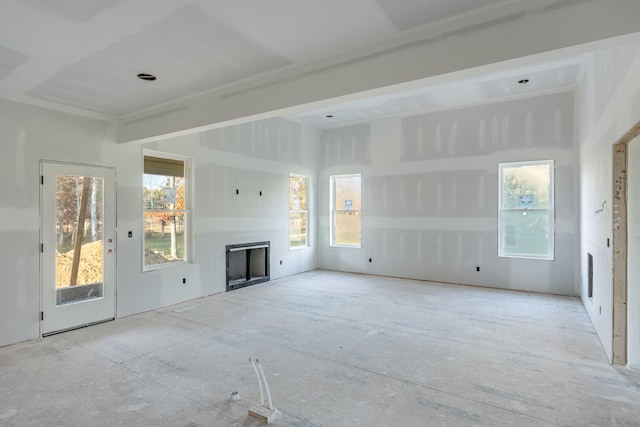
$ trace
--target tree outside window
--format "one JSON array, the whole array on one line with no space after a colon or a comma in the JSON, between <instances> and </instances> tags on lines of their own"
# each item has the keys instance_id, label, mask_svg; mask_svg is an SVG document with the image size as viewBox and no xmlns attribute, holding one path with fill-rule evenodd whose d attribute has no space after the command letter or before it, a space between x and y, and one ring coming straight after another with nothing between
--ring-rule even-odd
<instances>
[{"instance_id":1,"label":"tree outside window","mask_svg":"<svg viewBox=\"0 0 640 427\"><path fill-rule=\"evenodd\" d=\"M289 233L290 249L308 247L308 219L307 190L309 180L307 176L298 175L290 173L289 182L290 195L289 200Z\"/></svg>"},{"instance_id":2,"label":"tree outside window","mask_svg":"<svg viewBox=\"0 0 640 427\"><path fill-rule=\"evenodd\" d=\"M188 213L186 196L185 160L144 155L143 193L144 223L144 267L153 266L187 260L187 235Z\"/></svg>"}]
</instances>

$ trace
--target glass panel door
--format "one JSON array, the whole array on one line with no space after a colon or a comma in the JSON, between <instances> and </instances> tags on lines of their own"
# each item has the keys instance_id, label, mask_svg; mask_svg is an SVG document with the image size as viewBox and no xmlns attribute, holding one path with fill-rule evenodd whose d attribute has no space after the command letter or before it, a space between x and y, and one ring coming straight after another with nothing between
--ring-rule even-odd
<instances>
[{"instance_id":1,"label":"glass panel door","mask_svg":"<svg viewBox=\"0 0 640 427\"><path fill-rule=\"evenodd\" d=\"M41 199L42 223L42 333L47 334L115 318L115 173L113 169L101 167L42 162L42 180Z\"/></svg>"}]
</instances>

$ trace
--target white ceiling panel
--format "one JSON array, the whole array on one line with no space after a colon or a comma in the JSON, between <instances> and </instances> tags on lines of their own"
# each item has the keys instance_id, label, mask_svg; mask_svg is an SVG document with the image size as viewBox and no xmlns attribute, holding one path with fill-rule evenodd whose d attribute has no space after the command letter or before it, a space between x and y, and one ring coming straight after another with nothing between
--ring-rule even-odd
<instances>
[{"instance_id":1,"label":"white ceiling panel","mask_svg":"<svg viewBox=\"0 0 640 427\"><path fill-rule=\"evenodd\" d=\"M350 63L382 53L429 41L438 36L449 37L482 25L490 26L507 17L533 15L543 9L597 0L366 0L103 0L0 0L0 97L47 105L54 108L70 107L117 117L131 117L172 101L208 93L237 93L317 72L331 74L331 67L348 67ZM524 69L479 74L475 77L449 82L448 77L409 91L405 87L373 92L384 95L296 114L294 118L318 126L335 126L381 117L442 108L575 85L580 71L579 61L568 64L540 64ZM156 82L146 82L135 78L139 72L157 75ZM513 81L528 75L532 83L524 88ZM345 94L347 100L363 94Z\"/></svg>"},{"instance_id":2,"label":"white ceiling panel","mask_svg":"<svg viewBox=\"0 0 640 427\"><path fill-rule=\"evenodd\" d=\"M39 99L116 116L157 104L170 101L190 93L195 93L291 64L288 60L264 48L257 42L247 38L222 22L205 14L201 8L194 5L181 9L164 20L145 29L139 33L64 69L31 91L29 95ZM157 77L157 81L149 82L137 79L137 73L151 73Z\"/></svg>"},{"instance_id":3,"label":"white ceiling panel","mask_svg":"<svg viewBox=\"0 0 640 427\"><path fill-rule=\"evenodd\" d=\"M491 72L478 71L472 78L452 78L450 82L432 84L425 82L424 86L417 89L405 90L398 88L388 94L375 96L294 114L290 117L296 120L316 127L331 128L343 126L385 117L397 116L448 108L452 108L520 96L528 96L543 92L569 90L578 84L582 68L586 62L585 55L578 55L559 62L545 62L518 68L508 68ZM527 78L528 84L518 83Z\"/></svg>"},{"instance_id":4,"label":"white ceiling panel","mask_svg":"<svg viewBox=\"0 0 640 427\"><path fill-rule=\"evenodd\" d=\"M120 2L120 0L24 0L24 3L45 12L72 22L77 23L88 21L100 13Z\"/></svg>"},{"instance_id":5,"label":"white ceiling panel","mask_svg":"<svg viewBox=\"0 0 640 427\"><path fill-rule=\"evenodd\" d=\"M2 46L0 46L0 79L6 76L10 73L16 68L27 60L28 56L24 54Z\"/></svg>"},{"instance_id":6,"label":"white ceiling panel","mask_svg":"<svg viewBox=\"0 0 640 427\"><path fill-rule=\"evenodd\" d=\"M458 0L454 1L450 0L376 0L378 4L398 30L404 31L419 27L424 26L437 21L449 18L491 5L501 3L505 0Z\"/></svg>"},{"instance_id":7,"label":"white ceiling panel","mask_svg":"<svg viewBox=\"0 0 640 427\"><path fill-rule=\"evenodd\" d=\"M579 63L574 63L542 70L526 70L514 72L509 76L486 80L477 84L480 90L480 99L491 99L508 96L520 95L527 92L544 90L545 91L560 89L577 85L581 68ZM528 80L528 83L518 83L523 80Z\"/></svg>"}]
</instances>

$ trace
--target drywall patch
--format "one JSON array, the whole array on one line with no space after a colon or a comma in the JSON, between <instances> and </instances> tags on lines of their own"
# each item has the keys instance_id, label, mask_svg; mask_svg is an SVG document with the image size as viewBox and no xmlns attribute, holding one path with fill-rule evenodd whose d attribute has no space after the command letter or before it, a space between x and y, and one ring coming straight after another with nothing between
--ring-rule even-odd
<instances>
[{"instance_id":1,"label":"drywall patch","mask_svg":"<svg viewBox=\"0 0 640 427\"><path fill-rule=\"evenodd\" d=\"M201 133L199 137L201 146L267 160L283 162L294 162L298 163L302 161L302 149L301 145L302 135L302 125L280 118L275 118L234 126L230 126Z\"/></svg>"},{"instance_id":2,"label":"drywall patch","mask_svg":"<svg viewBox=\"0 0 640 427\"><path fill-rule=\"evenodd\" d=\"M205 163L196 163L194 169L196 182L208 191L200 191L198 207L200 215L207 217L257 218L277 218L287 215L288 203L282 203L280 198L281 194L288 194L288 182L285 174L277 174Z\"/></svg>"},{"instance_id":3,"label":"drywall patch","mask_svg":"<svg viewBox=\"0 0 640 427\"><path fill-rule=\"evenodd\" d=\"M589 96L594 100L588 104L593 107L589 119L599 118L608 106L610 101L614 96L617 89L629 71L640 53L640 45L635 44L609 49L602 50L592 54L592 62L589 71L589 86L590 91Z\"/></svg>"},{"instance_id":4,"label":"drywall patch","mask_svg":"<svg viewBox=\"0 0 640 427\"><path fill-rule=\"evenodd\" d=\"M378 176L370 176L363 184L363 191L367 196L363 201L368 216L393 217L416 217L414 216L461 218L472 217L481 218L489 218L495 216L495 208L497 204L497 173L483 170L462 170L458 171L432 172L417 174Z\"/></svg>"},{"instance_id":5,"label":"drywall patch","mask_svg":"<svg viewBox=\"0 0 640 427\"><path fill-rule=\"evenodd\" d=\"M367 165L371 164L371 150L370 146L371 136L371 125L369 123L358 125L323 131L321 135L321 157L322 167L326 167L342 165Z\"/></svg>"},{"instance_id":6,"label":"drywall patch","mask_svg":"<svg viewBox=\"0 0 640 427\"><path fill-rule=\"evenodd\" d=\"M574 94L570 92L535 97L524 100L511 101L462 109L429 113L402 118L403 135L401 160L405 162L459 157L480 156L506 150L516 150L533 146L540 147L574 148Z\"/></svg>"},{"instance_id":7,"label":"drywall patch","mask_svg":"<svg viewBox=\"0 0 640 427\"><path fill-rule=\"evenodd\" d=\"M557 200L555 204L555 209L556 217L565 220L572 220L576 217L576 213L578 209L578 203L576 203L576 181L577 177L575 167L571 166L556 166L554 175L555 193L562 195L562 200Z\"/></svg>"},{"instance_id":8,"label":"drywall patch","mask_svg":"<svg viewBox=\"0 0 640 427\"><path fill-rule=\"evenodd\" d=\"M487 253L497 253L496 243L497 239L495 232L489 231L463 230L409 229L403 230L384 228L376 228L367 231L371 258L383 261L385 273L402 277L408 277L449 281L470 282L464 278L465 273L475 272L475 267L478 263L485 264Z\"/></svg>"}]
</instances>

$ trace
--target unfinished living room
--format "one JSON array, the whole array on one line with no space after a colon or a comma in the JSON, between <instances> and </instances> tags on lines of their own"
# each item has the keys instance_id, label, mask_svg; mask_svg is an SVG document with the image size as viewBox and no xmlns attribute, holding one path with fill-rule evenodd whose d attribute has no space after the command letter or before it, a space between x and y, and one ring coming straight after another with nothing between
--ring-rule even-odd
<instances>
[{"instance_id":1,"label":"unfinished living room","mask_svg":"<svg viewBox=\"0 0 640 427\"><path fill-rule=\"evenodd\" d=\"M3 280L0 286L0 425L281 426L638 426L640 415L640 293L640 245L640 3L623 0L438 0L424 1L364 0L319 2L96 0L73 2L6 0L0 7L0 154Z\"/></svg>"}]
</instances>

